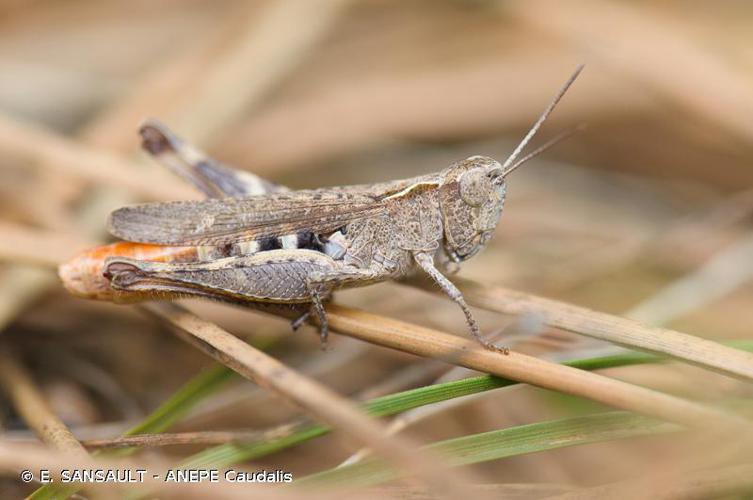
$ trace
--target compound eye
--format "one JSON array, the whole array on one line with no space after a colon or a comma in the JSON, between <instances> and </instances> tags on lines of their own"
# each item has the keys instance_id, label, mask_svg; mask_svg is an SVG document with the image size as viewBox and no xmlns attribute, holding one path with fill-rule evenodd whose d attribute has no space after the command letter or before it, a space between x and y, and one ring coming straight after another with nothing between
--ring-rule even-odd
<instances>
[{"instance_id":1,"label":"compound eye","mask_svg":"<svg viewBox=\"0 0 753 500\"><path fill-rule=\"evenodd\" d=\"M492 183L496 185L500 185L504 182L505 176L504 178L502 167L498 168L494 168L490 170L487 174Z\"/></svg>"},{"instance_id":2,"label":"compound eye","mask_svg":"<svg viewBox=\"0 0 753 500\"><path fill-rule=\"evenodd\" d=\"M464 202L473 207L480 206L484 201L487 187L489 180L484 169L479 168L470 170L462 175L459 181L460 185L460 195Z\"/></svg>"}]
</instances>

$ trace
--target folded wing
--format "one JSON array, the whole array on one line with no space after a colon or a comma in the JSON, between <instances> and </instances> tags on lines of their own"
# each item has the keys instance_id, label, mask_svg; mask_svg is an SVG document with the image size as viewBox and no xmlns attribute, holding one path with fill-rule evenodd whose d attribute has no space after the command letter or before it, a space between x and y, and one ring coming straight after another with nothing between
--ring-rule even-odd
<instances>
[{"instance_id":1,"label":"folded wing","mask_svg":"<svg viewBox=\"0 0 753 500\"><path fill-rule=\"evenodd\" d=\"M385 212L384 205L372 193L318 190L276 193L242 198L230 198L143 204L125 207L112 212L108 222L108 230L115 236L127 241L168 245L220 245L272 237L277 237L305 230L321 233L332 232L354 220L377 216Z\"/></svg>"}]
</instances>

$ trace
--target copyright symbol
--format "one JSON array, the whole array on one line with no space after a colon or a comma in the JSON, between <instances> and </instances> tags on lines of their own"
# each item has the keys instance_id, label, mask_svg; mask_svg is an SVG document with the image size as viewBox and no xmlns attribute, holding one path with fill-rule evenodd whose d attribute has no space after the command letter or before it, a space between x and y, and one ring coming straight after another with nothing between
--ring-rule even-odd
<instances>
[{"instance_id":1,"label":"copyright symbol","mask_svg":"<svg viewBox=\"0 0 753 500\"><path fill-rule=\"evenodd\" d=\"M33 478L33 473L29 470L23 470L20 474L20 478L23 482L27 483L32 481L34 477Z\"/></svg>"}]
</instances>

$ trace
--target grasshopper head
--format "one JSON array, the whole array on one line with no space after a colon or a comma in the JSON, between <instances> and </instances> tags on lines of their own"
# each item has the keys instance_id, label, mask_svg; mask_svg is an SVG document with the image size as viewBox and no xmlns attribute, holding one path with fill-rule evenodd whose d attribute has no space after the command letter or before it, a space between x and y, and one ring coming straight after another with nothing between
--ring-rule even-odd
<instances>
[{"instance_id":1,"label":"grasshopper head","mask_svg":"<svg viewBox=\"0 0 753 500\"><path fill-rule=\"evenodd\" d=\"M580 65L562 87L519 144L503 164L485 156L473 156L454 164L444 172L444 180L440 194L445 240L444 248L450 258L457 262L465 260L476 254L488 243L501 215L505 198L506 186L505 177L526 162L581 128L580 126L560 134L525 156L518 158L522 151L536 133L581 71L584 66Z\"/></svg>"},{"instance_id":2,"label":"grasshopper head","mask_svg":"<svg viewBox=\"0 0 753 500\"><path fill-rule=\"evenodd\" d=\"M446 172L440 196L445 238L445 250L454 261L463 261L478 253L490 240L501 215L505 198L506 187L504 171L501 164L494 159L482 156L474 156L453 164Z\"/></svg>"}]
</instances>

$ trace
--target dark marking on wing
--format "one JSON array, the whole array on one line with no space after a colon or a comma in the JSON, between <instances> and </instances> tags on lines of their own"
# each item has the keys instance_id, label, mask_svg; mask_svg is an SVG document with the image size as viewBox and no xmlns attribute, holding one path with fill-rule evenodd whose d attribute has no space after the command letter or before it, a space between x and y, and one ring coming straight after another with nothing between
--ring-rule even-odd
<instances>
[{"instance_id":1,"label":"dark marking on wing","mask_svg":"<svg viewBox=\"0 0 753 500\"><path fill-rule=\"evenodd\" d=\"M310 231L299 231L297 234L297 247L301 249L307 249L316 251L323 252L324 250L322 243L319 236Z\"/></svg>"},{"instance_id":2,"label":"dark marking on wing","mask_svg":"<svg viewBox=\"0 0 753 500\"><path fill-rule=\"evenodd\" d=\"M268 238L263 238L258 241L259 245L259 252L262 252L282 248L282 246L279 238L273 237L266 237Z\"/></svg>"},{"instance_id":3,"label":"dark marking on wing","mask_svg":"<svg viewBox=\"0 0 753 500\"><path fill-rule=\"evenodd\" d=\"M225 245L221 245L218 249L219 253L224 257L228 257L232 255L232 244L223 244Z\"/></svg>"}]
</instances>

